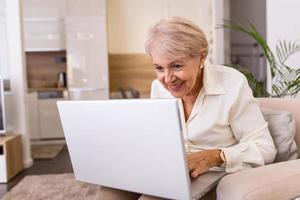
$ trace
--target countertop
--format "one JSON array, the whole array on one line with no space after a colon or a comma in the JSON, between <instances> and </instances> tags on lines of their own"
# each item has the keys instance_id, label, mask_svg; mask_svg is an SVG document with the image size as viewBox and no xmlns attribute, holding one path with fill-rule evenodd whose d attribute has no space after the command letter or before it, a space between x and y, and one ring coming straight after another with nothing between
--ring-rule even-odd
<instances>
[{"instance_id":1,"label":"countertop","mask_svg":"<svg viewBox=\"0 0 300 200\"><path fill-rule=\"evenodd\" d=\"M27 92L44 92L59 91L64 91L68 89L66 88L29 88L28 87Z\"/></svg>"}]
</instances>

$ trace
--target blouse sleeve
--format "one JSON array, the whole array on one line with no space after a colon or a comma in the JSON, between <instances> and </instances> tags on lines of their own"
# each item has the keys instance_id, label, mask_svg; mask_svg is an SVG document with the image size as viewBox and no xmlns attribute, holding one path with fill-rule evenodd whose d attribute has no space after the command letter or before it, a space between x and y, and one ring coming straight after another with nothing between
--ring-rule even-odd
<instances>
[{"instance_id":1,"label":"blouse sleeve","mask_svg":"<svg viewBox=\"0 0 300 200\"><path fill-rule=\"evenodd\" d=\"M253 167L261 166L265 164L270 163L275 159L276 151L273 140L269 132L267 123L264 119L257 103L252 94L252 92L245 77L243 77L240 82L239 87L235 95L230 111L229 118L229 123L237 143L234 145L226 148L222 148L226 158L226 172L230 173L242 170Z\"/></svg>"},{"instance_id":2,"label":"blouse sleeve","mask_svg":"<svg viewBox=\"0 0 300 200\"><path fill-rule=\"evenodd\" d=\"M150 98L155 99L153 98L157 98L158 95L157 92L158 94L157 89L158 91L156 84L157 86L156 80L155 80L153 81L152 82L151 87Z\"/></svg>"}]
</instances>

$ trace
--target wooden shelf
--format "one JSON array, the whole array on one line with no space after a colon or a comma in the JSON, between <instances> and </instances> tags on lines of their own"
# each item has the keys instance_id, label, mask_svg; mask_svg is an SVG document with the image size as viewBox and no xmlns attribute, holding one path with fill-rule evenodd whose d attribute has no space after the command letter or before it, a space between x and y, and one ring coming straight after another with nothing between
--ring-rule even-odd
<instances>
[{"instance_id":1,"label":"wooden shelf","mask_svg":"<svg viewBox=\"0 0 300 200\"><path fill-rule=\"evenodd\" d=\"M1 148L0 155L0 183L5 183L7 182L21 171L23 170L22 146L21 136L16 134L6 134L8 135L0 136L0 150Z\"/></svg>"}]
</instances>

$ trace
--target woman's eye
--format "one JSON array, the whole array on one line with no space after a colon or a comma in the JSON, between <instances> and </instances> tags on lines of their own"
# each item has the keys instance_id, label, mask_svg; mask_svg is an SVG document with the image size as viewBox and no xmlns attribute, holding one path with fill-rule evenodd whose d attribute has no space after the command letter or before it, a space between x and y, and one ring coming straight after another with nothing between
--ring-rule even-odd
<instances>
[{"instance_id":1,"label":"woman's eye","mask_svg":"<svg viewBox=\"0 0 300 200\"><path fill-rule=\"evenodd\" d=\"M155 66L155 69L160 72L162 72L163 71L163 67L157 66Z\"/></svg>"},{"instance_id":2,"label":"woman's eye","mask_svg":"<svg viewBox=\"0 0 300 200\"><path fill-rule=\"evenodd\" d=\"M183 65L179 64L175 64L174 66L173 64L173 69L178 70L182 69Z\"/></svg>"}]
</instances>

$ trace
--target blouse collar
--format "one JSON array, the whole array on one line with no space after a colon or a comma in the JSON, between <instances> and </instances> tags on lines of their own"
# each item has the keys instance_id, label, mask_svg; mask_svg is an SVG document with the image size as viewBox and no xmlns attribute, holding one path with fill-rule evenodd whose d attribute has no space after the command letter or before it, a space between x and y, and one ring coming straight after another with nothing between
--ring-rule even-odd
<instances>
[{"instance_id":1,"label":"blouse collar","mask_svg":"<svg viewBox=\"0 0 300 200\"><path fill-rule=\"evenodd\" d=\"M217 76L217 75L213 69L213 66L207 64L204 66L203 75L203 84L205 95L216 95L225 94L225 90Z\"/></svg>"}]
</instances>

